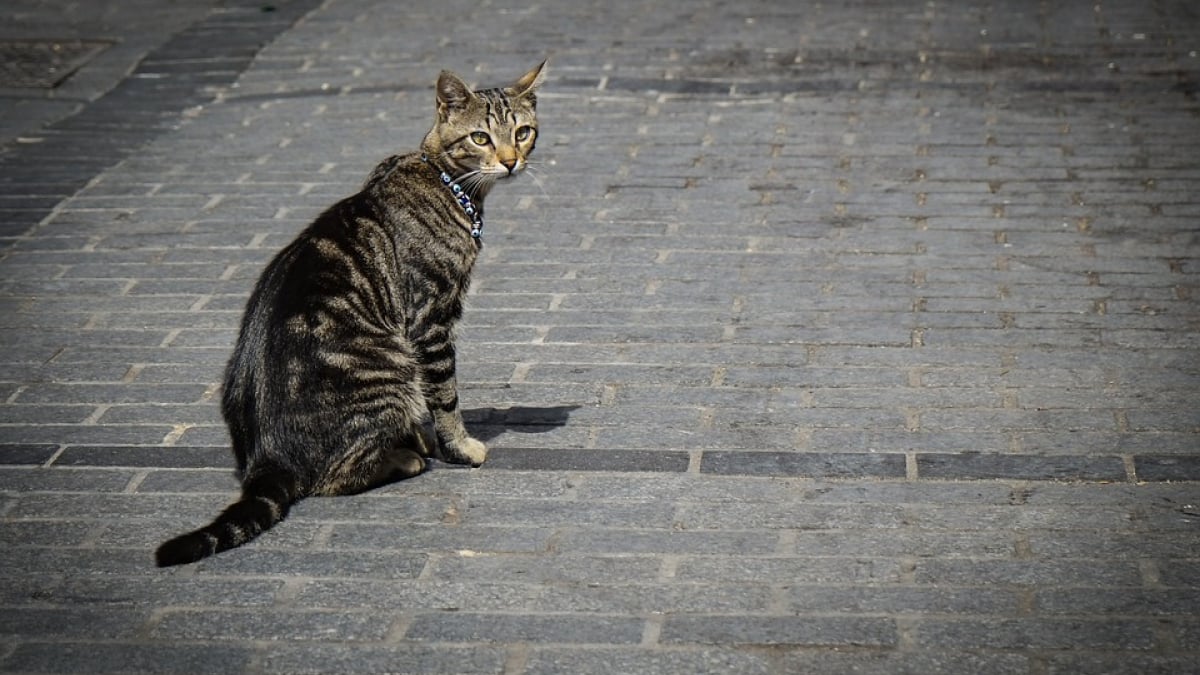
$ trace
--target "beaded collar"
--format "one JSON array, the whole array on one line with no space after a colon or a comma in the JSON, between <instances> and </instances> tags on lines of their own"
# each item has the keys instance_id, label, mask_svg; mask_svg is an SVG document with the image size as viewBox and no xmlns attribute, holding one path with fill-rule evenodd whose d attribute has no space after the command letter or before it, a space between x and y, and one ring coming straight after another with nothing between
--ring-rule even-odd
<instances>
[{"instance_id":1,"label":"beaded collar","mask_svg":"<svg viewBox=\"0 0 1200 675\"><path fill-rule=\"evenodd\" d=\"M471 236L477 241L481 241L483 225L482 214L480 209L476 207L461 185L455 182L449 174L444 171L440 171L440 178L442 182L452 193L458 203L472 221L470 232ZM425 163L429 163L427 155L423 153L420 159Z\"/></svg>"}]
</instances>

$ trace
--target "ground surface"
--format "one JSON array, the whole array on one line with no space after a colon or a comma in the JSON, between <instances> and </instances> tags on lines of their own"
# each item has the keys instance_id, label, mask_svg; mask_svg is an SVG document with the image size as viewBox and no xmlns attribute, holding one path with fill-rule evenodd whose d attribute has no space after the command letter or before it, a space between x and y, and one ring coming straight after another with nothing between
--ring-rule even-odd
<instances>
[{"instance_id":1,"label":"ground surface","mask_svg":"<svg viewBox=\"0 0 1200 675\"><path fill-rule=\"evenodd\" d=\"M53 91L5 89L0 174L0 666L5 671L672 673L676 672L1196 673L1200 652L1200 102L1200 20L1190 2L664 3L622 1L550 3L295 0L275 3L187 2L157 21L146 6L89 15L73 3L26 2L0 38L107 40L113 43ZM416 144L432 119L432 82L443 67L481 84L505 83L549 55L534 174L492 193L484 248L461 340L460 378L469 427L494 449L480 470L437 465L428 474L361 497L304 501L281 526L247 547L187 568L156 570L150 552L165 537L204 523L237 492L215 398L243 303L263 263L324 206L353 191L381 157ZM144 31L114 30L139 18Z\"/></svg>"}]
</instances>

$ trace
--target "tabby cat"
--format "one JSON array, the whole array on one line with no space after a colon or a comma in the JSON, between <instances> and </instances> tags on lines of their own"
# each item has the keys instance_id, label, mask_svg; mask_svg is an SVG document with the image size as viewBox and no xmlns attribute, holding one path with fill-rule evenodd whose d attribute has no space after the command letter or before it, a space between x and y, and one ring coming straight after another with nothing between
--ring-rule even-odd
<instances>
[{"instance_id":1,"label":"tabby cat","mask_svg":"<svg viewBox=\"0 0 1200 675\"><path fill-rule=\"evenodd\" d=\"M284 518L292 504L308 495L343 495L356 493L423 472L428 457L478 466L486 459L486 445L467 434L458 405L453 327L461 315L470 273L481 245L483 201L495 182L525 170L537 137L536 91L544 79L544 62L507 87L473 91L455 74L443 71L436 84L436 121L418 151L389 157L372 172L361 191L326 210L267 265L247 304L238 341L225 372L222 411L230 432L243 494L208 526L163 543L155 553L158 566L190 563L249 541ZM436 444L427 439L424 426L431 416Z\"/></svg>"}]
</instances>

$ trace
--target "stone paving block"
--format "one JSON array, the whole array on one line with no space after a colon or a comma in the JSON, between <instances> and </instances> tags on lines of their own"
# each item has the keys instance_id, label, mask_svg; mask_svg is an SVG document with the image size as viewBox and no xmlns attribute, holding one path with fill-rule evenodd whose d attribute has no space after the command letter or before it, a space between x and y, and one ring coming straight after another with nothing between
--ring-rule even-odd
<instances>
[{"instance_id":1,"label":"stone paving block","mask_svg":"<svg viewBox=\"0 0 1200 675\"><path fill-rule=\"evenodd\" d=\"M1007 558L1013 554L1015 542L1012 538L993 531L981 532L951 532L936 530L904 529L899 531L851 529L797 532L793 537L795 554L808 556L841 555L884 556L888 557L911 556L922 558L934 557Z\"/></svg>"},{"instance_id":2,"label":"stone paving block","mask_svg":"<svg viewBox=\"0 0 1200 675\"><path fill-rule=\"evenodd\" d=\"M775 604L776 590L761 584L736 583L642 583L601 584L590 583L553 585L532 599L530 605L532 610L543 612L591 612L626 615L694 613L742 614L762 614Z\"/></svg>"},{"instance_id":3,"label":"stone paving block","mask_svg":"<svg viewBox=\"0 0 1200 675\"><path fill-rule=\"evenodd\" d=\"M1195 551L1192 540L1164 532L1152 532L1137 531L1129 532L1107 531L1099 539L1094 533L1087 531L1074 532L1068 531L1031 531L1028 536L1030 549L1035 556L1042 559L1067 558L1080 558L1098 556L1118 558L1137 558L1152 550L1158 559L1193 557Z\"/></svg>"},{"instance_id":4,"label":"stone paving block","mask_svg":"<svg viewBox=\"0 0 1200 675\"><path fill-rule=\"evenodd\" d=\"M659 639L666 644L692 643L697 644L852 646L888 647L896 645L898 638L895 623L891 619L869 618L814 617L740 617L736 618L713 616L671 616L666 619Z\"/></svg>"},{"instance_id":5,"label":"stone paving block","mask_svg":"<svg viewBox=\"0 0 1200 675\"><path fill-rule=\"evenodd\" d=\"M1090 456L1086 457L1057 457L971 453L949 454L921 453L916 458L918 475L923 477L960 480L985 479L1123 481L1126 476L1123 460L1119 457Z\"/></svg>"},{"instance_id":6,"label":"stone paving block","mask_svg":"<svg viewBox=\"0 0 1200 675\"><path fill-rule=\"evenodd\" d=\"M916 626L916 643L923 646L945 646L961 648L1024 649L1032 648L1059 649L1069 646L1077 648L1081 646L1099 649L1149 650L1157 644L1152 622L1115 619L1102 620L1054 619L997 619L993 620L965 620L953 621L922 620Z\"/></svg>"},{"instance_id":7,"label":"stone paving block","mask_svg":"<svg viewBox=\"0 0 1200 675\"><path fill-rule=\"evenodd\" d=\"M554 537L555 550L570 553L614 553L619 552L673 554L766 554L774 552L778 546L778 536L766 531L734 532L679 531L615 529L607 529L593 532L565 530Z\"/></svg>"},{"instance_id":8,"label":"stone paving block","mask_svg":"<svg viewBox=\"0 0 1200 675\"><path fill-rule=\"evenodd\" d=\"M1134 458L1135 471L1140 480L1149 481L1194 481L1200 479L1200 458L1192 456L1151 456L1141 455Z\"/></svg>"},{"instance_id":9,"label":"stone paving block","mask_svg":"<svg viewBox=\"0 0 1200 675\"><path fill-rule=\"evenodd\" d=\"M645 650L602 648L572 649L568 647L556 647L534 648L525 665L525 672L531 675L550 675L555 673L620 672L652 674L685 672L698 674L738 672L747 675L763 675L774 672L772 660L763 654L722 650L667 649Z\"/></svg>"},{"instance_id":10,"label":"stone paving block","mask_svg":"<svg viewBox=\"0 0 1200 675\"><path fill-rule=\"evenodd\" d=\"M503 673L507 652L501 647L406 644L379 646L375 645L326 643L312 644L293 644L272 645L256 658L264 672L279 673L332 673L430 672L476 675Z\"/></svg>"},{"instance_id":11,"label":"stone paving block","mask_svg":"<svg viewBox=\"0 0 1200 675\"><path fill-rule=\"evenodd\" d=\"M815 672L851 672L864 675L888 675L896 673L971 673L997 675L1027 673L1031 668L1031 660L1027 655L998 651L944 650L921 652L894 650L870 650L858 651L829 649L817 651L805 649L787 651L778 661L778 668L784 672L793 672L811 669Z\"/></svg>"},{"instance_id":12,"label":"stone paving block","mask_svg":"<svg viewBox=\"0 0 1200 675\"><path fill-rule=\"evenodd\" d=\"M397 518L394 523L385 525L356 523L331 525L327 544L334 549L360 549L508 553L531 553L547 550L552 532L542 528L527 528L519 527L426 525Z\"/></svg>"},{"instance_id":13,"label":"stone paving block","mask_svg":"<svg viewBox=\"0 0 1200 675\"><path fill-rule=\"evenodd\" d=\"M200 470L155 470L145 475L137 485L136 491L140 493L168 492L173 493L193 492L226 494L233 498L238 492L239 484L234 474L232 457L229 457L230 466L226 469Z\"/></svg>"},{"instance_id":14,"label":"stone paving block","mask_svg":"<svg viewBox=\"0 0 1200 675\"><path fill-rule=\"evenodd\" d=\"M1194 565L1190 565L1187 560L1171 560L1160 563L1159 568L1160 579L1163 585L1168 586L1187 587L1194 588L1200 585L1200 573L1196 569Z\"/></svg>"},{"instance_id":15,"label":"stone paving block","mask_svg":"<svg viewBox=\"0 0 1200 675\"><path fill-rule=\"evenodd\" d=\"M1048 652L1042 658L1048 675L1064 675L1083 672L1106 673L1134 672L1141 673L1196 673L1195 663L1190 656L1159 655L1143 654L1122 654L1118 657L1108 654L1096 652L1058 652Z\"/></svg>"},{"instance_id":16,"label":"stone paving block","mask_svg":"<svg viewBox=\"0 0 1200 675\"><path fill-rule=\"evenodd\" d=\"M173 446L147 447L143 446L83 446L75 445L64 449L54 460L53 465L57 467L150 467L173 468L232 468L233 461L228 448Z\"/></svg>"},{"instance_id":17,"label":"stone paving block","mask_svg":"<svg viewBox=\"0 0 1200 675\"><path fill-rule=\"evenodd\" d=\"M676 507L674 522L683 529L700 529L743 528L749 525L759 529L893 529L908 524L903 509L892 505L871 505L861 504L727 503L718 511L703 503L682 503Z\"/></svg>"},{"instance_id":18,"label":"stone paving block","mask_svg":"<svg viewBox=\"0 0 1200 675\"><path fill-rule=\"evenodd\" d=\"M628 450L616 449L606 450L500 447L489 453L488 466L492 470L589 471L606 471L682 472L687 470L690 461L686 452L659 450Z\"/></svg>"},{"instance_id":19,"label":"stone paving block","mask_svg":"<svg viewBox=\"0 0 1200 675\"><path fill-rule=\"evenodd\" d=\"M112 607L154 607L165 594L175 599L177 605L184 606L259 608L274 605L284 583L276 579L191 579L137 576L115 576L104 576L68 578L48 589L40 591L31 600L56 606L89 607L105 608Z\"/></svg>"},{"instance_id":20,"label":"stone paving block","mask_svg":"<svg viewBox=\"0 0 1200 675\"><path fill-rule=\"evenodd\" d=\"M980 506L961 504L952 510L938 508L930 504L916 504L909 508L910 524L927 529L980 530L1010 529L1067 531L1085 529L1112 531L1118 532L1133 529L1134 516L1128 507L1105 505L1086 508L1054 509L1036 507L1026 507L1020 504L1023 492L1019 488L1013 492L1013 503L1007 506Z\"/></svg>"},{"instance_id":21,"label":"stone paving block","mask_svg":"<svg viewBox=\"0 0 1200 675\"><path fill-rule=\"evenodd\" d=\"M8 609L0 621L0 633L10 639L14 637L36 637L112 639L129 639L135 637L149 617L149 612L141 608L129 608L121 609L17 607Z\"/></svg>"},{"instance_id":22,"label":"stone paving block","mask_svg":"<svg viewBox=\"0 0 1200 675\"><path fill-rule=\"evenodd\" d=\"M1200 592L1193 588L1149 589L1135 588L1113 588L1109 589L1058 589L1038 591L1035 596L1035 603L1039 610L1050 614L1151 616L1192 615Z\"/></svg>"},{"instance_id":23,"label":"stone paving block","mask_svg":"<svg viewBox=\"0 0 1200 675\"><path fill-rule=\"evenodd\" d=\"M441 579L515 579L530 583L546 584L559 583L587 583L600 584L644 582L656 579L662 564L659 557L647 555L567 555L551 553L536 555L513 555L447 556L433 562L433 577Z\"/></svg>"},{"instance_id":24,"label":"stone paving block","mask_svg":"<svg viewBox=\"0 0 1200 675\"><path fill-rule=\"evenodd\" d=\"M703 453L700 467L701 473L761 476L801 476L815 478L859 477L898 478L905 476L905 457L898 454L832 453L757 452L715 451L709 450Z\"/></svg>"},{"instance_id":25,"label":"stone paving block","mask_svg":"<svg viewBox=\"0 0 1200 675\"><path fill-rule=\"evenodd\" d=\"M0 553L0 578L22 577L28 575L28 570L51 566L55 569L72 569L77 576L86 577L125 574L132 569L141 569L149 566L152 556L150 550L136 550L125 548L90 548L22 547L10 546Z\"/></svg>"},{"instance_id":26,"label":"stone paving block","mask_svg":"<svg viewBox=\"0 0 1200 675\"><path fill-rule=\"evenodd\" d=\"M677 566L675 577L683 581L716 583L743 582L788 584L811 583L894 583L901 579L900 563L896 560L862 557L803 557L693 556L682 559Z\"/></svg>"},{"instance_id":27,"label":"stone paving block","mask_svg":"<svg viewBox=\"0 0 1200 675\"><path fill-rule=\"evenodd\" d=\"M495 525L516 525L528 527L577 526L587 525L607 527L662 528L670 527L672 523L670 511L657 504L629 503L608 503L598 502L586 503L570 500L535 500L492 498L468 504L456 514L464 524L476 526Z\"/></svg>"},{"instance_id":28,"label":"stone paving block","mask_svg":"<svg viewBox=\"0 0 1200 675\"><path fill-rule=\"evenodd\" d=\"M436 575L427 580L380 580L335 578L306 580L291 601L296 607L305 608L345 609L368 608L402 611L432 610L437 611L504 612L529 611L544 591L534 584L520 581L443 577Z\"/></svg>"},{"instance_id":29,"label":"stone paving block","mask_svg":"<svg viewBox=\"0 0 1200 675\"><path fill-rule=\"evenodd\" d=\"M443 613L417 615L404 635L409 639L448 642L486 643L493 642L533 642L607 644L638 644L642 638L644 620L637 618L598 616L546 615L537 616Z\"/></svg>"},{"instance_id":30,"label":"stone paving block","mask_svg":"<svg viewBox=\"0 0 1200 675\"><path fill-rule=\"evenodd\" d=\"M96 673L122 673L134 671L186 674L199 673L241 673L251 662L253 647L223 644L201 645L177 644L148 644L133 642L88 643L66 644L59 642L32 641L19 644L0 664L5 670L33 672Z\"/></svg>"},{"instance_id":31,"label":"stone paving block","mask_svg":"<svg viewBox=\"0 0 1200 675\"><path fill-rule=\"evenodd\" d=\"M112 493L89 494L78 492L33 492L21 494L15 506L6 515L13 518L117 520L137 519L154 521L160 519L164 513L186 513L189 508L214 509L224 505L225 496L197 495L135 495Z\"/></svg>"},{"instance_id":32,"label":"stone paving block","mask_svg":"<svg viewBox=\"0 0 1200 675\"><path fill-rule=\"evenodd\" d=\"M1141 584L1141 575L1134 562L1089 559L1020 561L1016 560L981 560L932 559L916 561L915 580L923 584L950 584L954 585L977 584L985 585L1000 584L1033 586L1052 585L1064 585L1088 587L1136 586Z\"/></svg>"},{"instance_id":33,"label":"stone paving block","mask_svg":"<svg viewBox=\"0 0 1200 675\"><path fill-rule=\"evenodd\" d=\"M862 614L915 615L989 615L1008 616L1019 610L1020 600L1016 592L1005 589L969 588L940 588L928 586L904 587L875 587L871 588L825 585L796 584L787 589L787 606L791 611L804 614L832 612Z\"/></svg>"},{"instance_id":34,"label":"stone paving block","mask_svg":"<svg viewBox=\"0 0 1200 675\"><path fill-rule=\"evenodd\" d=\"M253 548L244 548L228 555L212 557L200 563L195 569L197 574L223 577L233 575L254 575L268 569L273 576L294 577L320 577L386 579L409 579L417 577L425 566L428 556L422 553L380 553L365 551L347 551L270 550L261 546ZM149 559L150 551L143 553Z\"/></svg>"},{"instance_id":35,"label":"stone paving block","mask_svg":"<svg viewBox=\"0 0 1200 675\"><path fill-rule=\"evenodd\" d=\"M50 525L43 521L16 521L14 522L0 522L0 541L9 546L54 546L75 547L83 545L97 528L96 524L73 522L56 522Z\"/></svg>"},{"instance_id":36,"label":"stone paving block","mask_svg":"<svg viewBox=\"0 0 1200 675\"><path fill-rule=\"evenodd\" d=\"M226 610L189 610L185 611L170 611L157 618L150 630L150 638L163 641L236 640L255 640L276 641L284 638L299 641L360 641L379 640L387 636L390 629L390 620L376 613L355 612L285 611L258 611L250 613Z\"/></svg>"},{"instance_id":37,"label":"stone paving block","mask_svg":"<svg viewBox=\"0 0 1200 675\"><path fill-rule=\"evenodd\" d=\"M16 492L27 491L83 491L116 492L123 491L133 478L132 472L107 470L89 471L61 471L50 469L23 469L0 469L0 490Z\"/></svg>"}]
</instances>

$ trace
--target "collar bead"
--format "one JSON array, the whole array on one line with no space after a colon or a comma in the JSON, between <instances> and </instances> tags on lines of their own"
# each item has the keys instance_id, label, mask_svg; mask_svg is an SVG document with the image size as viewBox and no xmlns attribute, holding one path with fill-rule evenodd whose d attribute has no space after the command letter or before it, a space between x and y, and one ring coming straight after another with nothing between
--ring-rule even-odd
<instances>
[{"instance_id":1,"label":"collar bead","mask_svg":"<svg viewBox=\"0 0 1200 675\"><path fill-rule=\"evenodd\" d=\"M456 183L447 172L441 170L440 175L441 182L448 187L458 203L472 222L470 233L474 239L481 241L483 225L482 215L460 184ZM429 163L427 155L421 154L421 161Z\"/></svg>"}]
</instances>

